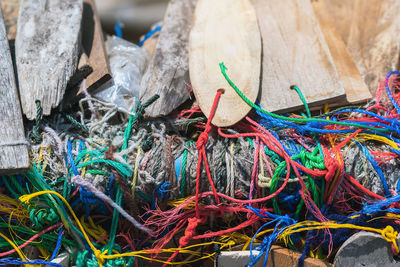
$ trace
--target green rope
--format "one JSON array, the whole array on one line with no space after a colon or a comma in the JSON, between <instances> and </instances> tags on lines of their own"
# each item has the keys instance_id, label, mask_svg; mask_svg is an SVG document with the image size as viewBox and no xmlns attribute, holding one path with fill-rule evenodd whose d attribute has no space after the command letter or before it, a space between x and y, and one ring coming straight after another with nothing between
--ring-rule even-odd
<instances>
[{"instance_id":1,"label":"green rope","mask_svg":"<svg viewBox=\"0 0 400 267\"><path fill-rule=\"evenodd\" d=\"M116 169L121 175L128 176L132 175L133 171L133 169L127 164L122 163L110 160L104 159L95 159L90 161L84 162L76 166L77 169L82 168L89 165L104 164L106 164Z\"/></svg>"},{"instance_id":2,"label":"green rope","mask_svg":"<svg viewBox=\"0 0 400 267\"><path fill-rule=\"evenodd\" d=\"M154 138L153 136L149 136L146 138L147 139L143 141L141 145L143 152L148 152L152 147L154 143Z\"/></svg>"},{"instance_id":3,"label":"green rope","mask_svg":"<svg viewBox=\"0 0 400 267\"><path fill-rule=\"evenodd\" d=\"M40 101L36 101L36 114L35 123L34 123L31 136L32 138L35 143L41 143L42 141L42 137L39 131L40 131L40 125L42 114L42 110Z\"/></svg>"},{"instance_id":4,"label":"green rope","mask_svg":"<svg viewBox=\"0 0 400 267\"><path fill-rule=\"evenodd\" d=\"M160 96L157 94L153 96L142 105L139 101L139 103L136 110L135 115L132 122L132 127L135 129L137 129L139 122L144 118L145 110L145 109L156 101Z\"/></svg>"},{"instance_id":5,"label":"green rope","mask_svg":"<svg viewBox=\"0 0 400 267\"><path fill-rule=\"evenodd\" d=\"M135 190L135 194L137 193L138 195L150 203L152 202L152 197L146 194L140 190Z\"/></svg>"},{"instance_id":6,"label":"green rope","mask_svg":"<svg viewBox=\"0 0 400 267\"><path fill-rule=\"evenodd\" d=\"M81 123L75 119L70 115L65 113L62 113L63 116L67 119L74 125L86 131L89 131L89 128Z\"/></svg>"},{"instance_id":7,"label":"green rope","mask_svg":"<svg viewBox=\"0 0 400 267\"><path fill-rule=\"evenodd\" d=\"M2 181L3 179L4 184L9 192L10 192L13 197L13 198L17 199L21 196L20 195L16 193L11 185L9 184L7 179L4 178L8 176L2 176Z\"/></svg>"},{"instance_id":8,"label":"green rope","mask_svg":"<svg viewBox=\"0 0 400 267\"><path fill-rule=\"evenodd\" d=\"M60 216L63 216L70 226L72 230L78 234L82 238L84 238L82 232L78 229L76 227L71 221L62 203L59 202L62 200L55 199L52 195L46 194L39 198L46 202L50 208L58 211ZM38 191L45 191L49 190L54 191L45 181L41 174L33 163L29 172L23 176L25 178L30 181L33 187ZM99 247L99 245L95 243L92 244L96 247Z\"/></svg>"},{"instance_id":9,"label":"green rope","mask_svg":"<svg viewBox=\"0 0 400 267\"><path fill-rule=\"evenodd\" d=\"M130 115L128 123L124 133L124 142L122 146L121 151L125 150L128 146L128 142L133 128L137 128L139 121L144 118L145 109L155 101L159 98L159 94L152 97L144 104L139 103L135 113L135 115ZM116 234L118 223L119 214L118 210L114 209L109 237L108 250L108 254L111 255L113 247L114 247ZM117 205L121 205L122 197L122 192L119 186L116 186L116 199L115 201ZM127 157L127 155L124 155L125 160Z\"/></svg>"},{"instance_id":10,"label":"green rope","mask_svg":"<svg viewBox=\"0 0 400 267\"><path fill-rule=\"evenodd\" d=\"M308 104L304 96L301 91L296 85L292 85L291 87L290 85L290 89L295 90L299 96L305 108L307 115L308 118L311 118L311 115Z\"/></svg>"},{"instance_id":11,"label":"green rope","mask_svg":"<svg viewBox=\"0 0 400 267\"><path fill-rule=\"evenodd\" d=\"M184 198L185 194L186 180L186 175L187 159L189 150L186 148L183 153L182 159L181 170L181 181L180 188L181 198ZM188 148L193 141L193 140L189 140L186 145Z\"/></svg>"},{"instance_id":12,"label":"green rope","mask_svg":"<svg viewBox=\"0 0 400 267\"><path fill-rule=\"evenodd\" d=\"M332 124L347 126L351 126L366 129L382 132L386 132L391 131L388 129L378 128L370 126L360 124L356 123L344 122L339 121L327 120L315 118L306 118L308 119L301 118L297 118L287 117L275 114L264 110L256 105L245 96L235 84L231 81L226 72L227 68L225 67L224 63L220 63L220 68L222 73L227 81L230 85L236 92L248 105L257 110L272 117L283 120L290 121L297 123L301 123L303 124L309 122L321 122L325 123Z\"/></svg>"}]
</instances>

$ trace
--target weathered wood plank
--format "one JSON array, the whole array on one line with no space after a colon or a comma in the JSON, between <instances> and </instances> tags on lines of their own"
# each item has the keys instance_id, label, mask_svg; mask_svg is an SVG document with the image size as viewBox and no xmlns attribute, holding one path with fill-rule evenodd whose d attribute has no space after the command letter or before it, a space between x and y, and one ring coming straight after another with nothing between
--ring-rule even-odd
<instances>
[{"instance_id":1,"label":"weathered wood plank","mask_svg":"<svg viewBox=\"0 0 400 267\"><path fill-rule=\"evenodd\" d=\"M14 40L16 36L17 28L18 13L19 11L20 1L18 0L0 0L0 5L2 10L4 23L6 28L7 36L8 40Z\"/></svg>"},{"instance_id":2,"label":"weathered wood plank","mask_svg":"<svg viewBox=\"0 0 400 267\"><path fill-rule=\"evenodd\" d=\"M22 108L28 119L34 119L36 112L36 101L40 101L44 115L49 115L52 108L58 106L64 94L68 81L75 71L78 59L80 45L80 30L82 14L82 0L22 0L18 21L18 27L16 39L16 60Z\"/></svg>"},{"instance_id":3,"label":"weathered wood plank","mask_svg":"<svg viewBox=\"0 0 400 267\"><path fill-rule=\"evenodd\" d=\"M302 103L296 92L290 89L290 85L298 85L310 105L315 105L329 101L336 101L345 97L345 92L338 75L331 55L312 7L309 0L253 0L257 11L259 24L263 42L263 62L261 106L269 111L288 111L301 107Z\"/></svg>"},{"instance_id":4,"label":"weathered wood plank","mask_svg":"<svg viewBox=\"0 0 400 267\"><path fill-rule=\"evenodd\" d=\"M189 58L189 50L188 46L189 40L189 35L192 23L195 6L197 0L172 0L169 4L165 15L162 29L154 52L147 68L142 78L141 85L140 100L143 102L156 94L161 97L146 110L146 115L153 117L167 115L175 109L189 98L189 92L187 88L187 83L189 83Z\"/></svg>"},{"instance_id":5,"label":"weathered wood plank","mask_svg":"<svg viewBox=\"0 0 400 267\"><path fill-rule=\"evenodd\" d=\"M238 0L234 1L228 0L199 0L196 7L195 18L190 35L190 46L189 61L190 77L195 95L201 109L207 117L210 113L213 102L218 89L224 89L224 93L220 99L212 123L221 127L230 126L241 120L252 108L244 102L230 86L221 73L219 64L223 62L228 69L228 73L235 83L251 101L255 101L259 93L261 57L261 39L255 10L250 0Z\"/></svg>"},{"instance_id":6,"label":"weathered wood plank","mask_svg":"<svg viewBox=\"0 0 400 267\"><path fill-rule=\"evenodd\" d=\"M25 138L24 129L15 80L13 66L4 23L1 10L0 11L0 96L0 152L0 174L14 174L23 172L28 170L29 166L29 157L28 153L27 142Z\"/></svg>"},{"instance_id":7,"label":"weathered wood plank","mask_svg":"<svg viewBox=\"0 0 400 267\"><path fill-rule=\"evenodd\" d=\"M83 48L89 59L89 63L93 71L86 79L86 84L88 92L94 92L102 85L111 79L111 72L109 64L109 61L105 47L103 33L99 16L95 4L93 0L84 0L83 13L83 19L82 38Z\"/></svg>"},{"instance_id":8,"label":"weathered wood plank","mask_svg":"<svg viewBox=\"0 0 400 267\"><path fill-rule=\"evenodd\" d=\"M400 61L400 0L324 0L333 18L336 28L344 41L350 54L354 60L371 92L374 93L378 87L379 82L383 80L389 71L398 69Z\"/></svg>"},{"instance_id":9,"label":"weathered wood plank","mask_svg":"<svg viewBox=\"0 0 400 267\"><path fill-rule=\"evenodd\" d=\"M350 103L359 103L371 98L371 94L360 73L356 65L348 52L344 43L341 37L337 31L323 0L312 0L312 5L315 13L320 23L321 28L335 64L338 73L345 90L347 102Z\"/></svg>"},{"instance_id":10,"label":"weathered wood plank","mask_svg":"<svg viewBox=\"0 0 400 267\"><path fill-rule=\"evenodd\" d=\"M301 254L295 251L275 245L272 245L269 254L268 258L267 267L293 267L298 265L299 258L301 257ZM219 266L247 266L250 261L251 263L251 255L249 250L240 250L236 251L234 250L232 251L222 251L220 255L218 255L218 264L213 265L216 267ZM324 261L310 257L306 257L304 261L304 267L333 267L333 265ZM264 266L265 254L255 263L254 267L259 267ZM252 251L253 255L256 256L261 252L258 251Z\"/></svg>"}]
</instances>

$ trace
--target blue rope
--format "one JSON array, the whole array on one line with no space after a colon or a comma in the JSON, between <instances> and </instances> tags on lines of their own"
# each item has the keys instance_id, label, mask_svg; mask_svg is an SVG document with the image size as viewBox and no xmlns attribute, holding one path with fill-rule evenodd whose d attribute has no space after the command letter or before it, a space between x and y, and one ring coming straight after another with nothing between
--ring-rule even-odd
<instances>
[{"instance_id":1,"label":"blue rope","mask_svg":"<svg viewBox=\"0 0 400 267\"><path fill-rule=\"evenodd\" d=\"M50 259L51 262L57 255L59 251L61 245L63 233L63 229L61 226L59 233L56 246L55 250L54 250L52 255Z\"/></svg>"},{"instance_id":2,"label":"blue rope","mask_svg":"<svg viewBox=\"0 0 400 267\"><path fill-rule=\"evenodd\" d=\"M393 98L390 90L388 82L389 82L389 79L393 74L400 75L400 71L392 71L388 73L385 79L385 86L387 94L389 98L396 110L399 115L400 113L400 108L397 103Z\"/></svg>"},{"instance_id":3,"label":"blue rope","mask_svg":"<svg viewBox=\"0 0 400 267\"><path fill-rule=\"evenodd\" d=\"M283 232L286 227L296 223L296 221L287 215L282 216L270 213L267 211L263 211L248 205L245 207L250 210L254 213L261 218L273 218L273 220L264 224L264 225L259 228L253 237L250 244L250 257L251 261L247 266L251 267L255 265L265 252L265 257L263 267L267 266L268 257L270 248L273 242L275 242L279 234ZM253 255L253 243L255 239L258 234L264 227L274 223L276 222L273 232L269 235L264 237L263 242L257 249L261 252L256 256ZM277 230L282 224L284 226Z\"/></svg>"},{"instance_id":4,"label":"blue rope","mask_svg":"<svg viewBox=\"0 0 400 267\"><path fill-rule=\"evenodd\" d=\"M375 160L373 158L370 153L369 153L367 148L356 141L355 143L357 144L364 153L366 157L371 164L378 175L381 181L384 188L384 191L386 196L390 196L389 188L385 177L382 170Z\"/></svg>"},{"instance_id":5,"label":"blue rope","mask_svg":"<svg viewBox=\"0 0 400 267\"><path fill-rule=\"evenodd\" d=\"M123 38L122 29L122 25L121 21L118 20L115 25L114 28L114 30L116 34L116 36L122 39Z\"/></svg>"},{"instance_id":6,"label":"blue rope","mask_svg":"<svg viewBox=\"0 0 400 267\"><path fill-rule=\"evenodd\" d=\"M140 47L142 47L146 40L150 38L156 33L160 31L161 31L162 27L161 25L157 25L154 29L151 30L147 33L145 35L143 39L143 40L140 41L138 45Z\"/></svg>"},{"instance_id":7,"label":"blue rope","mask_svg":"<svg viewBox=\"0 0 400 267\"><path fill-rule=\"evenodd\" d=\"M44 265L60 267L64 267L63 265L56 263L45 261L39 260L23 261L19 259L10 258L6 258L4 259L0 259L0 265L6 265L4 266L15 265L24 265L29 264L40 265Z\"/></svg>"},{"instance_id":8,"label":"blue rope","mask_svg":"<svg viewBox=\"0 0 400 267\"><path fill-rule=\"evenodd\" d=\"M74 174L75 175L79 175L79 173L75 164L72 153L72 144L71 140L68 140L67 145L67 154L70 165L72 170Z\"/></svg>"}]
</instances>

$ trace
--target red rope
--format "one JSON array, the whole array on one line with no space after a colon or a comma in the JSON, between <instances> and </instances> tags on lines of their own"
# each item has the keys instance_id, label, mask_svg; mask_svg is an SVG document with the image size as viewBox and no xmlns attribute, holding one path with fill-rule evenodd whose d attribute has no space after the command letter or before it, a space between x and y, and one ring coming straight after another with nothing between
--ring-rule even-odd
<instances>
[{"instance_id":1,"label":"red rope","mask_svg":"<svg viewBox=\"0 0 400 267\"><path fill-rule=\"evenodd\" d=\"M217 204L220 204L220 202L217 191L212 180L212 179L207 159L205 147L208 141L210 131L213 129L211 123L213 118L220 98L223 93L223 90L218 90L213 102L213 103L204 132L201 133L198 139L196 144L198 152L198 159L196 179L196 189L195 202L196 218L188 218L188 224L186 228L184 236L180 238L179 245L178 249L175 251L163 266L163 267L167 266L167 263L172 261L179 253L179 251L182 247L187 246L194 235L198 224L205 222L205 217L201 218L200 215L200 210L198 205L199 197L199 187L200 183L201 167L202 161L204 161L204 165L209 182Z\"/></svg>"},{"instance_id":2,"label":"red rope","mask_svg":"<svg viewBox=\"0 0 400 267\"><path fill-rule=\"evenodd\" d=\"M206 173L216 201L218 205L220 202L216 189L212 180L211 174L209 168L206 155L205 146L208 140L210 131L212 130L211 122L213 118L220 98L223 92L222 90L218 90L213 103L204 132L201 133L197 141L196 145L199 152L197 168L196 181L196 197L195 201L196 217L199 218L198 199L199 201L199 189L201 170L201 164L203 160L206 171Z\"/></svg>"}]
</instances>

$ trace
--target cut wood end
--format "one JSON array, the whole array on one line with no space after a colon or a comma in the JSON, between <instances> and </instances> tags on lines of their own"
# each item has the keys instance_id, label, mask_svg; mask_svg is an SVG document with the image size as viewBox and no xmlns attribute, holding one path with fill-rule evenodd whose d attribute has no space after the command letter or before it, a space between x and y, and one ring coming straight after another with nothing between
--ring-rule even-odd
<instances>
[{"instance_id":1,"label":"cut wood end","mask_svg":"<svg viewBox=\"0 0 400 267\"><path fill-rule=\"evenodd\" d=\"M207 0L199 0L196 7L195 18L190 35L189 48L189 70L194 93L203 113L208 117L216 94L218 89L223 88L225 92L220 99L212 123L217 126L224 127L233 125L245 117L251 109L232 88L221 72L220 63L224 62L228 70L227 74L250 101L254 102L258 95L260 79L261 53L261 38L255 8L249 0L221 0L217 1Z\"/></svg>"},{"instance_id":2,"label":"cut wood end","mask_svg":"<svg viewBox=\"0 0 400 267\"><path fill-rule=\"evenodd\" d=\"M8 175L19 174L24 173L28 171L30 167L29 154L27 145L16 145L14 146L8 146L0 147L0 175Z\"/></svg>"},{"instance_id":3,"label":"cut wood end","mask_svg":"<svg viewBox=\"0 0 400 267\"><path fill-rule=\"evenodd\" d=\"M216 109L215 114L212 120L212 124L219 127L228 127L233 125L240 121L252 108L243 102L243 104L237 104L240 102L232 102L229 95L222 94L219 102ZM205 113L208 119L210 111L208 111L209 107L203 107L208 110ZM226 91L224 89L219 89L216 91L222 90ZM243 101L241 98L239 101Z\"/></svg>"}]
</instances>

